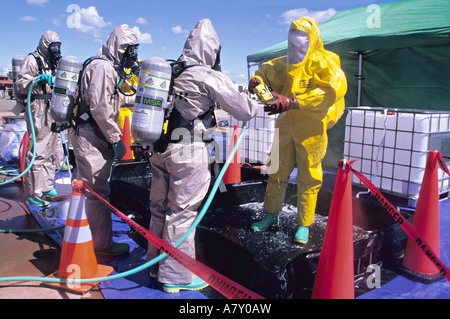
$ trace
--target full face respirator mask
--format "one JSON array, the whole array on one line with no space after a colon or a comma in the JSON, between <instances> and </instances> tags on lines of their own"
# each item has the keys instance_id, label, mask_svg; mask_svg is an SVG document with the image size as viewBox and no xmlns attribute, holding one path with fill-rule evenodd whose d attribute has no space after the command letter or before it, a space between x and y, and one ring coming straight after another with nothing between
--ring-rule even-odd
<instances>
[{"instance_id":1,"label":"full face respirator mask","mask_svg":"<svg viewBox=\"0 0 450 319\"><path fill-rule=\"evenodd\" d=\"M52 70L54 70L57 68L58 62L61 58L62 57L61 52L61 42L51 42L49 46L49 65Z\"/></svg>"},{"instance_id":2,"label":"full face respirator mask","mask_svg":"<svg viewBox=\"0 0 450 319\"><path fill-rule=\"evenodd\" d=\"M212 69L217 71L221 71L221 63L220 59L221 53L221 46L219 46L219 47L216 58L215 63L212 67Z\"/></svg>"},{"instance_id":3,"label":"full face respirator mask","mask_svg":"<svg viewBox=\"0 0 450 319\"><path fill-rule=\"evenodd\" d=\"M122 69L125 70L131 69L133 74L138 74L140 66L140 64L138 61L138 50L139 44L134 44L136 45L130 45L126 50L122 58L121 65Z\"/></svg>"}]
</instances>

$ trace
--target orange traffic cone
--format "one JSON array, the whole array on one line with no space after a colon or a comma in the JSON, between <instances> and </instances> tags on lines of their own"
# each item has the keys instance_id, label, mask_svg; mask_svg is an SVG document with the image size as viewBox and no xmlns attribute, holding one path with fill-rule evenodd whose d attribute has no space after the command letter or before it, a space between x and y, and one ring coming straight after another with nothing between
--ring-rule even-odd
<instances>
[{"instance_id":1,"label":"orange traffic cone","mask_svg":"<svg viewBox=\"0 0 450 319\"><path fill-rule=\"evenodd\" d=\"M439 153L436 151L430 151L428 155L427 162L416 208L413 219L412 226L429 245L432 250L439 256L440 255L439 204L438 162L438 157ZM408 239L402 263L402 265L408 272L407 274L401 273L410 279L426 283L430 283L442 278L438 268L412 240Z\"/></svg>"},{"instance_id":2,"label":"orange traffic cone","mask_svg":"<svg viewBox=\"0 0 450 319\"><path fill-rule=\"evenodd\" d=\"M230 163L228 168L224 175L223 180L225 184L241 183L241 176L240 153L240 147L239 147L236 152L231 162ZM237 142L237 140L239 136L239 127L238 125L234 125L234 129L232 137L228 154L232 153L231 152L234 148Z\"/></svg>"},{"instance_id":3,"label":"orange traffic cone","mask_svg":"<svg viewBox=\"0 0 450 319\"><path fill-rule=\"evenodd\" d=\"M130 160L134 159L133 153L131 149L131 139L130 124L130 120L129 116L125 116L123 130L122 139L125 144L127 152L121 160Z\"/></svg>"},{"instance_id":4,"label":"orange traffic cone","mask_svg":"<svg viewBox=\"0 0 450 319\"><path fill-rule=\"evenodd\" d=\"M112 273L113 268L105 265L98 265L94 251L92 237L85 209L85 201L83 181L74 181L68 215L64 235L59 270L56 274L48 276L49 278L74 279L75 283L60 284L49 283L48 285L66 289L71 291L84 293L90 290L98 284L98 282L86 283L76 283L76 280L85 279L106 277Z\"/></svg>"},{"instance_id":5,"label":"orange traffic cone","mask_svg":"<svg viewBox=\"0 0 450 319\"><path fill-rule=\"evenodd\" d=\"M312 299L354 299L354 255L353 232L353 211L352 200L351 169L347 166L345 161L341 159L338 171L331 203L328 220L312 293Z\"/></svg>"}]
</instances>

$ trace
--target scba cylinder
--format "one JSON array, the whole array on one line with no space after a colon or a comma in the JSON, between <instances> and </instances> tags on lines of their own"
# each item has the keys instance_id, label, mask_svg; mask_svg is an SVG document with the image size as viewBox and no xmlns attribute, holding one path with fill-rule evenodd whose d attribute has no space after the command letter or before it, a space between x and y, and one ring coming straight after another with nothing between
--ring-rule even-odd
<instances>
[{"instance_id":1,"label":"scba cylinder","mask_svg":"<svg viewBox=\"0 0 450 319\"><path fill-rule=\"evenodd\" d=\"M21 65L25 58L25 56L19 55L12 58L12 77L13 81L16 81L21 68Z\"/></svg>"},{"instance_id":2,"label":"scba cylinder","mask_svg":"<svg viewBox=\"0 0 450 319\"><path fill-rule=\"evenodd\" d=\"M17 98L19 95L17 91L16 85L16 81L18 77L18 75L21 69L21 66L26 57L21 55L19 55L12 58L12 74L13 86L13 95Z\"/></svg>"},{"instance_id":3,"label":"scba cylinder","mask_svg":"<svg viewBox=\"0 0 450 319\"><path fill-rule=\"evenodd\" d=\"M144 146L150 145L158 140L162 132L164 122L165 112L167 108L168 95L171 81L172 73L171 66L165 59L154 57L144 61L141 67L134 109L132 119L131 132L133 137L136 142Z\"/></svg>"},{"instance_id":4,"label":"scba cylinder","mask_svg":"<svg viewBox=\"0 0 450 319\"><path fill-rule=\"evenodd\" d=\"M82 62L78 58L71 56L65 56L60 59L56 73L51 102L50 109L52 116L57 123L64 123L70 120L70 119L73 114L73 110L75 103L75 96L74 94L78 86L79 76L83 66Z\"/></svg>"}]
</instances>

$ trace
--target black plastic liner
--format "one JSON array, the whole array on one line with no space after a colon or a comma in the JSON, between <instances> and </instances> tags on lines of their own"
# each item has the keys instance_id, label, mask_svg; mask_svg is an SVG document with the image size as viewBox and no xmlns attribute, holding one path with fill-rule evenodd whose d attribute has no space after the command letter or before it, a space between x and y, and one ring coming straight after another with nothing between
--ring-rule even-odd
<instances>
[{"instance_id":1,"label":"black plastic liner","mask_svg":"<svg viewBox=\"0 0 450 319\"><path fill-rule=\"evenodd\" d=\"M243 183L224 185L217 192L208 211L197 229L196 237L197 259L210 267L251 290L267 298L294 299L310 298L327 223L327 217L333 193L335 173L325 173L324 184L319 194L315 222L310 228L310 240L305 246L294 243L293 238L297 229L296 186L294 181L288 185L285 204L280 216L280 227L263 232L254 232L251 228L251 224L264 218L263 205L267 176L251 168L242 168ZM392 272L402 257L406 243L407 236L379 203L369 197L361 198L353 197L355 296L368 292L367 277L373 272L366 272L370 265L381 265L383 283L391 280L396 274ZM151 170L148 162L131 162L114 165L111 183L111 203L144 227L148 227L150 221L149 206L148 202L151 183ZM147 247L147 242L143 237L131 230L129 236L143 247Z\"/></svg>"},{"instance_id":2,"label":"black plastic liner","mask_svg":"<svg viewBox=\"0 0 450 319\"><path fill-rule=\"evenodd\" d=\"M315 222L310 228L310 241L304 245L300 245L293 242L293 238L298 227L296 214L296 207L285 206L280 216L280 227L263 232L255 232L250 228L252 223L259 221L264 217L261 203L253 203L236 207L229 207L208 212L197 230L197 256L198 260L237 282L267 298L309 298L311 294L323 239L327 223L327 216L317 215ZM370 264L383 264L383 231L368 231L354 226L354 236L355 280L366 275L365 271Z\"/></svg>"}]
</instances>

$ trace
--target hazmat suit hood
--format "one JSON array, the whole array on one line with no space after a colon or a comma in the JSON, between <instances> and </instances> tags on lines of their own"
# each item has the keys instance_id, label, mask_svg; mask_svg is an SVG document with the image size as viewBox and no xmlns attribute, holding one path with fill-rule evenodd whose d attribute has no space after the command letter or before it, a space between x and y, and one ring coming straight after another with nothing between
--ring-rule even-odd
<instances>
[{"instance_id":1,"label":"hazmat suit hood","mask_svg":"<svg viewBox=\"0 0 450 319\"><path fill-rule=\"evenodd\" d=\"M306 17L302 17L291 24L288 37L288 47L287 60L288 68L298 68L302 61L306 63L314 58L315 53L320 53L324 50L323 43L318 23L314 18Z\"/></svg>"},{"instance_id":2,"label":"hazmat suit hood","mask_svg":"<svg viewBox=\"0 0 450 319\"><path fill-rule=\"evenodd\" d=\"M338 55L325 49L319 26L316 20L310 17L302 17L291 24L288 37L288 56L279 57L265 63L257 70L253 76L259 78L261 82L271 86L274 91L289 98L295 97L298 101L301 112L307 112L325 120L328 129L332 128L342 115L345 108L344 96L347 90L347 82L344 73L340 67L340 59Z\"/></svg>"},{"instance_id":3,"label":"hazmat suit hood","mask_svg":"<svg viewBox=\"0 0 450 319\"><path fill-rule=\"evenodd\" d=\"M212 68L218 61L220 53L220 42L217 34L213 27L212 22L208 19L203 19L198 22L189 35L185 43L182 56L180 58L181 61L186 61L197 62Z\"/></svg>"},{"instance_id":4,"label":"hazmat suit hood","mask_svg":"<svg viewBox=\"0 0 450 319\"><path fill-rule=\"evenodd\" d=\"M345 106L343 98L347 90L347 84L345 76L340 68L340 59L335 53L325 50L318 22L314 18L308 17L303 17L291 23L288 36L288 52L286 58L287 85L283 88L290 91L284 93L298 98L300 93L305 101L309 101L314 92L315 88L320 87L327 92L327 102L321 104L328 108L326 119L329 129L334 126L338 119L342 116Z\"/></svg>"},{"instance_id":5,"label":"hazmat suit hood","mask_svg":"<svg viewBox=\"0 0 450 319\"><path fill-rule=\"evenodd\" d=\"M128 46L138 44L138 37L135 31L131 29L128 25L124 24L116 27L105 44L101 48L97 56L102 56L111 61L116 69L119 73L124 70L120 70L120 63L125 52Z\"/></svg>"},{"instance_id":6,"label":"hazmat suit hood","mask_svg":"<svg viewBox=\"0 0 450 319\"><path fill-rule=\"evenodd\" d=\"M42 35L38 46L36 50L36 53L42 57L43 61L46 61L43 63L48 63L49 59L49 47L51 43L56 42L60 42L60 40L58 34L54 31L48 30L50 31L45 31Z\"/></svg>"}]
</instances>

